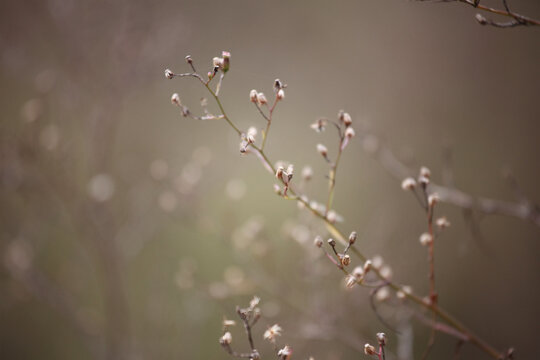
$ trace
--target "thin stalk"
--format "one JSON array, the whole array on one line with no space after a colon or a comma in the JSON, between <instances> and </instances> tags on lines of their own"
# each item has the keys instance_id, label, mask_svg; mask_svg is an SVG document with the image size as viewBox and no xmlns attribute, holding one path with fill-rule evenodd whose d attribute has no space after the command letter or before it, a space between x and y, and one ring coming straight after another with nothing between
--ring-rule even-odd
<instances>
[{"instance_id":1,"label":"thin stalk","mask_svg":"<svg viewBox=\"0 0 540 360\"><path fill-rule=\"evenodd\" d=\"M336 179L337 170L343 149L342 150L343 138L341 138L339 145L339 149L338 154L334 163L332 164L331 169L329 175L329 186L328 197L326 207L326 214L327 216L331 208L334 196L334 194Z\"/></svg>"}]
</instances>

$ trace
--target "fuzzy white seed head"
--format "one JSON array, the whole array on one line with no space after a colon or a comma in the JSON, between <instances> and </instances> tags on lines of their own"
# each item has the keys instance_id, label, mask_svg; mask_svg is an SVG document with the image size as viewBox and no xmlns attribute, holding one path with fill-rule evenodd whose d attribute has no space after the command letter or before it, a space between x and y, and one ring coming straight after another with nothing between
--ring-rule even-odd
<instances>
[{"instance_id":1,"label":"fuzzy white seed head","mask_svg":"<svg viewBox=\"0 0 540 360\"><path fill-rule=\"evenodd\" d=\"M419 240L422 246L427 246L432 243L433 239L431 235L428 233L424 233L420 236Z\"/></svg>"},{"instance_id":2,"label":"fuzzy white seed head","mask_svg":"<svg viewBox=\"0 0 540 360\"><path fill-rule=\"evenodd\" d=\"M349 255L347 254L342 256L341 256L340 260L342 265L346 267L347 266L350 264L351 260Z\"/></svg>"},{"instance_id":3,"label":"fuzzy white seed head","mask_svg":"<svg viewBox=\"0 0 540 360\"><path fill-rule=\"evenodd\" d=\"M357 238L357 233L358 232L354 231L350 233L349 237L348 241L349 239L349 244L351 244L351 245L355 243Z\"/></svg>"},{"instance_id":4,"label":"fuzzy white seed head","mask_svg":"<svg viewBox=\"0 0 540 360\"><path fill-rule=\"evenodd\" d=\"M388 300L390 297L390 292L387 287L386 287L379 289L376 294L376 298L379 302L383 302Z\"/></svg>"},{"instance_id":5,"label":"fuzzy white seed head","mask_svg":"<svg viewBox=\"0 0 540 360\"><path fill-rule=\"evenodd\" d=\"M353 128L352 127L348 127L345 131L345 136L350 139L355 136L355 132Z\"/></svg>"},{"instance_id":6,"label":"fuzzy white seed head","mask_svg":"<svg viewBox=\"0 0 540 360\"><path fill-rule=\"evenodd\" d=\"M415 179L411 177L407 177L402 181L401 186L403 190L412 190L416 187L416 183Z\"/></svg>"},{"instance_id":7,"label":"fuzzy white seed head","mask_svg":"<svg viewBox=\"0 0 540 360\"><path fill-rule=\"evenodd\" d=\"M339 120L347 127L351 125L352 123L352 119L349 113L342 111L341 110L338 114Z\"/></svg>"},{"instance_id":8,"label":"fuzzy white seed head","mask_svg":"<svg viewBox=\"0 0 540 360\"><path fill-rule=\"evenodd\" d=\"M352 275L356 277L358 279L362 278L364 274L364 270L363 267L359 266L356 266L352 272Z\"/></svg>"},{"instance_id":9,"label":"fuzzy white seed head","mask_svg":"<svg viewBox=\"0 0 540 360\"><path fill-rule=\"evenodd\" d=\"M174 74L170 69L166 69L164 72L166 78L169 79L173 79L174 75Z\"/></svg>"},{"instance_id":10,"label":"fuzzy white seed head","mask_svg":"<svg viewBox=\"0 0 540 360\"><path fill-rule=\"evenodd\" d=\"M366 275L371 269L373 265L372 264L371 260L368 260L364 263L363 270Z\"/></svg>"},{"instance_id":11,"label":"fuzzy white seed head","mask_svg":"<svg viewBox=\"0 0 540 360\"><path fill-rule=\"evenodd\" d=\"M276 96L277 100L283 100L285 96L285 93L283 89L279 89Z\"/></svg>"},{"instance_id":12,"label":"fuzzy white seed head","mask_svg":"<svg viewBox=\"0 0 540 360\"><path fill-rule=\"evenodd\" d=\"M281 336L282 329L278 324L274 324L274 325L267 329L264 334L263 337L265 340L268 340L274 343L277 336Z\"/></svg>"},{"instance_id":13,"label":"fuzzy white seed head","mask_svg":"<svg viewBox=\"0 0 540 360\"><path fill-rule=\"evenodd\" d=\"M323 244L323 240L320 236L316 236L314 240L314 244L319 248L321 248Z\"/></svg>"},{"instance_id":14,"label":"fuzzy white seed head","mask_svg":"<svg viewBox=\"0 0 540 360\"><path fill-rule=\"evenodd\" d=\"M390 280L393 274L393 272L390 266L389 265L385 265L380 269L380 273L381 277L386 278L384 279Z\"/></svg>"},{"instance_id":15,"label":"fuzzy white seed head","mask_svg":"<svg viewBox=\"0 0 540 360\"><path fill-rule=\"evenodd\" d=\"M248 142L253 143L255 142L255 138L256 138L258 132L256 128L254 127L250 127L247 132L246 139L247 137Z\"/></svg>"},{"instance_id":16,"label":"fuzzy white seed head","mask_svg":"<svg viewBox=\"0 0 540 360\"><path fill-rule=\"evenodd\" d=\"M213 65L214 67L218 67L219 69L223 69L224 67L224 60L223 58L215 57L213 59Z\"/></svg>"},{"instance_id":17,"label":"fuzzy white seed head","mask_svg":"<svg viewBox=\"0 0 540 360\"><path fill-rule=\"evenodd\" d=\"M289 360L292 354L292 348L288 346L285 346L285 347L279 350L278 353L278 357L279 357L284 360Z\"/></svg>"},{"instance_id":18,"label":"fuzzy white seed head","mask_svg":"<svg viewBox=\"0 0 540 360\"><path fill-rule=\"evenodd\" d=\"M331 210L327 213L326 217L329 222L333 224L337 221L337 215L335 211Z\"/></svg>"},{"instance_id":19,"label":"fuzzy white seed head","mask_svg":"<svg viewBox=\"0 0 540 360\"><path fill-rule=\"evenodd\" d=\"M425 187L430 183L430 179L427 177L423 176L419 176L418 181L423 187Z\"/></svg>"}]
</instances>

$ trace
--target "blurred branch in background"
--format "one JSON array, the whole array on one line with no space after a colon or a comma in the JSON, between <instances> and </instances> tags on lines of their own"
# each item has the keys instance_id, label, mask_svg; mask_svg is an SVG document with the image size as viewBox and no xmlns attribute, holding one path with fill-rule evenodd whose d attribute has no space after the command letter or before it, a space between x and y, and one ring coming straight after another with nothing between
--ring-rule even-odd
<instances>
[{"instance_id":1,"label":"blurred branch in background","mask_svg":"<svg viewBox=\"0 0 540 360\"><path fill-rule=\"evenodd\" d=\"M473 7L495 15L513 18L509 21L496 21L486 17L479 13L475 15L475 18L479 24L492 26L500 28L506 28L522 26L536 26L540 25L540 20L538 20L522 15L510 10L507 0L501 0L504 9L499 9L481 4L481 0L416 0L423 2L432 2L437 3L441 2L448 3L453 3L455 2L469 5Z\"/></svg>"},{"instance_id":2,"label":"blurred branch in background","mask_svg":"<svg viewBox=\"0 0 540 360\"><path fill-rule=\"evenodd\" d=\"M513 202L483 197L470 194L459 189L451 185L453 182L453 176L445 164L444 170L448 185L430 183L431 189L439 195L441 201L461 208L465 210L475 211L487 214L508 216L531 222L537 226L540 226L540 209L539 205L528 199L521 193L517 201ZM397 180L401 181L416 172L399 159L385 142L364 126L362 130L358 132L362 145L362 149L369 154L381 164L385 170ZM447 163L448 155L446 155L445 163ZM511 180L514 185L515 180ZM510 179L514 178L507 175Z\"/></svg>"}]
</instances>

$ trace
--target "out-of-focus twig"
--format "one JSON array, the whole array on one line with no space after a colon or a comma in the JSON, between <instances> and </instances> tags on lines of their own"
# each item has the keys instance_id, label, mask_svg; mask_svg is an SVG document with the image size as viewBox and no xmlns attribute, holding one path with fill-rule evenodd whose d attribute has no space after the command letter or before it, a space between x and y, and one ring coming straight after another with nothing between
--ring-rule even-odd
<instances>
[{"instance_id":1,"label":"out-of-focus twig","mask_svg":"<svg viewBox=\"0 0 540 360\"><path fill-rule=\"evenodd\" d=\"M494 199L472 195L454 187L435 184L431 181L430 186L430 190L438 194L441 201L462 208L481 212L485 214L502 215L514 217L531 222L540 228L540 207L531 201L523 202L524 201L516 202ZM363 149L376 159L393 177L400 181L414 173L411 169L398 159L390 149L377 137L373 134L368 132L362 132L359 136L363 144Z\"/></svg>"}]
</instances>

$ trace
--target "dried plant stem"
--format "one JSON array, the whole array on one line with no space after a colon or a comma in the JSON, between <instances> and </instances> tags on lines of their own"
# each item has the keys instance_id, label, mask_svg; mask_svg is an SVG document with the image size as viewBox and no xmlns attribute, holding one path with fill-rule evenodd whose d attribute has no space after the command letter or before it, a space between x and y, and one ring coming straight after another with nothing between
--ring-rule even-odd
<instances>
[{"instance_id":1,"label":"dried plant stem","mask_svg":"<svg viewBox=\"0 0 540 360\"><path fill-rule=\"evenodd\" d=\"M476 335L456 319L439 307L436 302L431 302L427 303L419 297L411 293L405 293L406 297L418 305L432 311L433 313L459 332L465 335L467 340L491 356L496 359L502 358L505 356ZM324 222L328 230L332 235L336 239L346 246L348 245L348 240L343 234L326 216L310 205L308 200L303 197L297 195L293 188L289 186L289 194L296 200L302 203L307 209ZM224 118L234 131L241 137L242 133L236 125L228 117L218 96L200 76L194 76L199 78L215 100ZM250 146L256 151L267 170L275 174L276 170L262 148L257 147L254 143ZM382 276L378 269L373 268L373 272L381 279L387 281L387 285L394 291L401 291L401 286L387 280ZM354 245L350 247L351 251L363 261L367 261L367 257ZM245 330L249 330L249 323ZM249 344L252 346L252 339Z\"/></svg>"},{"instance_id":2,"label":"dried plant stem","mask_svg":"<svg viewBox=\"0 0 540 360\"><path fill-rule=\"evenodd\" d=\"M433 216L434 206L429 204L428 200L427 214L428 224L428 232L430 236L431 240L428 245L429 276L429 299L431 304L436 306L438 302L437 294L435 288L435 280L434 257L434 243L433 220ZM431 329L430 335L427 346L421 359L427 359L428 356L435 342L435 329L433 326ZM432 311L432 319L435 324L436 321L436 315L434 311ZM426 193L424 188L424 192Z\"/></svg>"},{"instance_id":3,"label":"dried plant stem","mask_svg":"<svg viewBox=\"0 0 540 360\"><path fill-rule=\"evenodd\" d=\"M461 3L467 4L478 9L491 13L499 15L513 18L518 21L523 23L523 25L540 25L540 20L536 20L516 13L509 11L508 9L504 10L493 8L483 5L481 5L479 0L456 0Z\"/></svg>"},{"instance_id":4,"label":"dried plant stem","mask_svg":"<svg viewBox=\"0 0 540 360\"><path fill-rule=\"evenodd\" d=\"M339 150L335 162L331 166L329 174L329 186L328 197L326 207L326 217L331 208L334 196L337 169L339 165L340 158L343 151L343 137L341 137L339 145Z\"/></svg>"}]
</instances>

